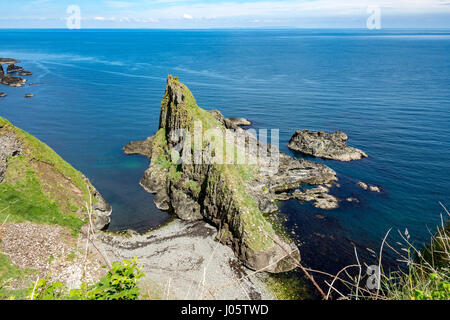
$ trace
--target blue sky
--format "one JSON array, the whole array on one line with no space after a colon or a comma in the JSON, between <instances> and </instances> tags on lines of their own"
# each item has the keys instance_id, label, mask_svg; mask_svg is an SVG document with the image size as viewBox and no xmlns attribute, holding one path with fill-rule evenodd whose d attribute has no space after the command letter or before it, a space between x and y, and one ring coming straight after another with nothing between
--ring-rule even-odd
<instances>
[{"instance_id":1,"label":"blue sky","mask_svg":"<svg viewBox=\"0 0 450 320\"><path fill-rule=\"evenodd\" d=\"M122 0L21 0L17 1L0 0L0 28L66 28L67 11L68 5L77 5L81 10L81 28L235 28L239 27L254 28L291 27L313 28L318 27L345 27L362 28L366 27L366 21L370 14L366 12L368 7L375 6L380 8L382 27L429 28L450 28L450 0Z\"/></svg>"}]
</instances>

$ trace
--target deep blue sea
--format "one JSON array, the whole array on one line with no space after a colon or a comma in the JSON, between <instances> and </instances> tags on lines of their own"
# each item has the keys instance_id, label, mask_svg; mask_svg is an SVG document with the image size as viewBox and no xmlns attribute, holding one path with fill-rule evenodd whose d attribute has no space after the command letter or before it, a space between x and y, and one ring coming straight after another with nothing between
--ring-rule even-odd
<instances>
[{"instance_id":1,"label":"deep blue sea","mask_svg":"<svg viewBox=\"0 0 450 320\"><path fill-rule=\"evenodd\" d=\"M361 255L368 254L366 247L378 251L383 237L391 227L392 243L398 230L408 229L412 241L420 245L429 240L430 234L440 222L441 203L450 206L450 30L319 30L97 30L0 30L0 57L17 58L25 69L33 72L28 81L39 84L20 88L0 87L9 96L0 99L0 115L44 141L75 167L87 175L114 209L110 230L133 228L142 232L166 222L171 217L155 208L152 196L137 185L150 161L141 156L125 156L120 149L131 140L141 139L154 134L158 125L160 104L168 74L177 75L193 92L200 106L207 109L220 109L227 117L246 117L254 122L253 128L280 128L280 150L295 155L286 147L291 136L298 129L333 131L342 130L350 136L349 144L364 150L370 158L348 163L319 160L337 171L342 186L331 191L342 198L352 196L362 200L359 204L343 203L338 210L325 211L291 200L281 205L281 214L287 218L287 226L300 244L304 263L313 267L331 270L343 264L355 262L353 245ZM355 185L359 180L382 186L385 192L377 194L364 191ZM35 93L35 98L25 99L24 93Z\"/></svg>"}]
</instances>

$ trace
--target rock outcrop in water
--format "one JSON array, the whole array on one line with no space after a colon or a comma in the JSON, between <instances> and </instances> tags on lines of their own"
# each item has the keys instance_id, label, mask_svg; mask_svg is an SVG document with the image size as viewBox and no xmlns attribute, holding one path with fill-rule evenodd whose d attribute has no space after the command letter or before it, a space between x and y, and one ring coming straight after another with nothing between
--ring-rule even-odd
<instances>
[{"instance_id":1,"label":"rock outcrop in water","mask_svg":"<svg viewBox=\"0 0 450 320\"><path fill-rule=\"evenodd\" d=\"M149 192L155 194L155 203L161 210L171 210L181 219L189 221L204 219L218 228L218 240L232 248L239 259L248 267L255 270L262 269L269 272L281 272L294 269L299 258L299 253L297 247L276 233L271 224L265 219L264 214L279 210L274 203L278 193L285 192L305 184L324 184L336 180L335 172L326 166L301 159L296 159L281 153L274 147L259 142L255 136L240 128L216 111L207 111L200 108L188 88L175 78L169 76L164 97L161 106L159 129L152 141L151 163L140 183ZM191 140L177 134L181 129L192 134L199 125L203 134L200 148L192 150ZM226 154L225 150L230 151L234 160L243 155L248 158L256 159L258 164L238 164L216 161ZM211 129L230 134L225 140L213 138L207 134ZM250 145L256 145L258 150L269 151L271 155L279 154L278 162L272 157L264 157L255 150L250 151Z\"/></svg>"},{"instance_id":2,"label":"rock outcrop in water","mask_svg":"<svg viewBox=\"0 0 450 320\"><path fill-rule=\"evenodd\" d=\"M24 86L27 80L19 77L17 77L10 75L10 73L21 72L28 73L25 75L30 75L31 73L32 72L24 71L22 67L14 65L18 62L18 61L14 59L4 58L0 58L0 83L6 85L14 87L20 87ZM5 74L2 64L8 64L8 66Z\"/></svg>"},{"instance_id":3,"label":"rock outcrop in water","mask_svg":"<svg viewBox=\"0 0 450 320\"><path fill-rule=\"evenodd\" d=\"M352 147L347 146L346 141L348 140L348 136L344 132L337 131L331 134L322 131L316 132L311 132L307 129L302 131L297 131L292 137L289 143L288 147L293 150L309 155L322 158L343 161L347 161L358 160L367 157L367 154L360 150Z\"/></svg>"},{"instance_id":4,"label":"rock outcrop in water","mask_svg":"<svg viewBox=\"0 0 450 320\"><path fill-rule=\"evenodd\" d=\"M379 193L383 192L382 191L381 187L372 185L368 185L367 183L360 181L359 183L358 181L358 186L363 189L365 190L369 190L373 192Z\"/></svg>"},{"instance_id":5,"label":"rock outcrop in water","mask_svg":"<svg viewBox=\"0 0 450 320\"><path fill-rule=\"evenodd\" d=\"M228 118L228 120L232 122L234 125L239 126L251 126L252 124L252 122L245 118Z\"/></svg>"},{"instance_id":6,"label":"rock outcrop in water","mask_svg":"<svg viewBox=\"0 0 450 320\"><path fill-rule=\"evenodd\" d=\"M25 85L27 80L22 78L9 75L5 75L0 79L0 83L13 87L21 87Z\"/></svg>"},{"instance_id":7,"label":"rock outcrop in water","mask_svg":"<svg viewBox=\"0 0 450 320\"><path fill-rule=\"evenodd\" d=\"M16 127L5 119L0 117L0 189L2 196L8 198L11 202L10 211L18 210L17 215L38 214L50 216L57 212L64 215L66 219L77 218L87 220L86 203L90 203L90 195L92 196L93 222L94 227L99 230L104 229L110 222L111 208L89 181L89 180L67 163L50 148L42 142Z\"/></svg>"},{"instance_id":8,"label":"rock outcrop in water","mask_svg":"<svg viewBox=\"0 0 450 320\"><path fill-rule=\"evenodd\" d=\"M7 73L12 73L19 72L24 70L23 67L17 66L14 64L9 64L7 68Z\"/></svg>"},{"instance_id":9,"label":"rock outcrop in water","mask_svg":"<svg viewBox=\"0 0 450 320\"><path fill-rule=\"evenodd\" d=\"M149 137L143 140L135 141L131 142L125 146L123 148L124 153L129 155L138 154L146 157L151 158L152 152L152 145L153 137Z\"/></svg>"}]
</instances>

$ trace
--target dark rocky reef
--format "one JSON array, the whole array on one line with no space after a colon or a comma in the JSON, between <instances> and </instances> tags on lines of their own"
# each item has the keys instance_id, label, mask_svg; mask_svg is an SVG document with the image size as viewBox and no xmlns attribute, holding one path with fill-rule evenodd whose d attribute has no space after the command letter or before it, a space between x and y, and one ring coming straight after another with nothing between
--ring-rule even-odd
<instances>
[{"instance_id":1,"label":"dark rocky reef","mask_svg":"<svg viewBox=\"0 0 450 320\"><path fill-rule=\"evenodd\" d=\"M225 118L218 110L207 111L200 108L188 88L175 78L169 76L162 104L158 131L152 140L150 149L148 143L142 151L143 141L126 147L128 152L144 154L151 152L151 163L140 183L149 192L155 194L155 202L158 208L172 211L181 219L189 221L204 219L218 228L218 240L232 248L239 259L248 267L255 270L263 269L269 272L282 272L294 269L299 259L299 251L295 245L275 231L264 215L279 210L275 204L280 193L286 192L305 184L316 185L326 184L336 180L336 173L327 166L302 159L296 159L280 152L274 146L263 144L253 135L238 127L235 122ZM190 140L175 134L181 128L192 134L199 123L204 130L215 129L225 133L228 128L226 141L220 144L218 139L203 137L200 153L192 149ZM236 156L241 155L258 160L256 164L222 164L210 160L219 158L225 154L224 146ZM265 150L280 157L263 157L254 150L250 152L249 145L256 145L258 150ZM235 141L245 141L241 145Z\"/></svg>"},{"instance_id":2,"label":"dark rocky reef","mask_svg":"<svg viewBox=\"0 0 450 320\"><path fill-rule=\"evenodd\" d=\"M6 85L14 87L20 87L24 86L27 80L19 77L12 76L11 73L19 72L19 75L31 75L32 73L23 69L23 67L17 66L15 65L18 61L14 59L4 58L0 58L0 83ZM5 74L2 64L8 64Z\"/></svg>"},{"instance_id":3,"label":"dark rocky reef","mask_svg":"<svg viewBox=\"0 0 450 320\"><path fill-rule=\"evenodd\" d=\"M0 92L0 97L6 97L7 96L6 93Z\"/></svg>"},{"instance_id":4,"label":"dark rocky reef","mask_svg":"<svg viewBox=\"0 0 450 320\"><path fill-rule=\"evenodd\" d=\"M288 146L292 150L300 152L304 154L322 158L343 161L347 161L358 160L367 157L367 154L360 150L352 147L347 146L346 141L348 140L348 136L344 132L337 131L331 134L322 131L316 132L311 132L307 129L302 131L297 131L292 137Z\"/></svg>"},{"instance_id":5,"label":"dark rocky reef","mask_svg":"<svg viewBox=\"0 0 450 320\"><path fill-rule=\"evenodd\" d=\"M0 79L0 83L13 87L21 87L25 85L27 80L22 78L9 75L5 75Z\"/></svg>"}]
</instances>

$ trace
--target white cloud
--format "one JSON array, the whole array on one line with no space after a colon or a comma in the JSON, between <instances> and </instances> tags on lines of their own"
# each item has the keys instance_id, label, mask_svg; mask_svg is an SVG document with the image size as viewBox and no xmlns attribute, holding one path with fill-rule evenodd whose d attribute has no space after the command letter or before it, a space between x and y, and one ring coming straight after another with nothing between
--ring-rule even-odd
<instances>
[{"instance_id":1,"label":"white cloud","mask_svg":"<svg viewBox=\"0 0 450 320\"><path fill-rule=\"evenodd\" d=\"M194 17L201 19L214 17L219 18L242 17L253 17L258 20L263 17L267 18L292 17L313 17L320 16L325 17L347 15L365 15L367 7L371 5L376 5L382 7L383 13L404 14L429 13L442 13L442 11L450 11L445 5L448 0L443 1L439 0L344 0L289 1L291 0L271 1L243 2L229 2L213 3L209 2L199 3L190 3L186 0L159 0L159 2L172 2L170 6L146 11L146 14L157 17L161 19L173 19L182 16L186 19Z\"/></svg>"},{"instance_id":2,"label":"white cloud","mask_svg":"<svg viewBox=\"0 0 450 320\"><path fill-rule=\"evenodd\" d=\"M126 8L130 7L134 5L135 4L131 2L119 1L104 1L104 3L108 6L112 8Z\"/></svg>"},{"instance_id":3,"label":"white cloud","mask_svg":"<svg viewBox=\"0 0 450 320\"><path fill-rule=\"evenodd\" d=\"M183 16L184 19L192 20L194 18L192 16L186 13L184 13Z\"/></svg>"}]
</instances>

